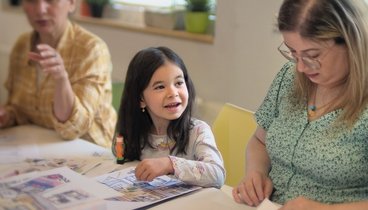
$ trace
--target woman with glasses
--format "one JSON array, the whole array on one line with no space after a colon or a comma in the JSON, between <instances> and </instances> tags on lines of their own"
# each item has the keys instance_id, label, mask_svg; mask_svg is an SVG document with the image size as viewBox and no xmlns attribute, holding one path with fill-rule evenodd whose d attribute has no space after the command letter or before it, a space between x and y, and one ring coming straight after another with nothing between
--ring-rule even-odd
<instances>
[{"instance_id":1,"label":"woman with glasses","mask_svg":"<svg viewBox=\"0 0 368 210\"><path fill-rule=\"evenodd\" d=\"M246 162L246 175L239 185L233 189L233 195L236 202L256 206L266 198L283 205L279 210L333 210L368 209L368 46L368 8L366 0L284 0L278 14L278 27L284 40L277 50L288 60L274 80L264 101L255 114L258 126L247 147Z\"/></svg>"},{"instance_id":2,"label":"woman with glasses","mask_svg":"<svg viewBox=\"0 0 368 210\"><path fill-rule=\"evenodd\" d=\"M13 48L10 58L9 74L6 83L6 87L8 91L8 99L6 104L0 107L0 128L31 123L54 130L64 139L82 138L106 147L110 148L116 121L116 113L111 103L112 96L111 89L111 77L112 65L109 51L106 44L101 39L75 24L69 21L68 17L74 10L77 4L76 0L22 0L22 7L33 30L20 36Z\"/></svg>"}]
</instances>

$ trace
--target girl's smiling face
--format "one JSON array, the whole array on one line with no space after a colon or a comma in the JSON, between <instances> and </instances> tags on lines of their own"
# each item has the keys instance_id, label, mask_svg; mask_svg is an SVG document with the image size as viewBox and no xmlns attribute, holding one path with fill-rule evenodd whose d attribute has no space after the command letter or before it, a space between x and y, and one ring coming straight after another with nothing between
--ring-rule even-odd
<instances>
[{"instance_id":1,"label":"girl's smiling face","mask_svg":"<svg viewBox=\"0 0 368 210\"><path fill-rule=\"evenodd\" d=\"M163 128L167 126L171 120L174 120L179 118L185 110L188 104L188 98L189 96L183 72L178 66L168 61L156 70L152 76L148 85L144 90L141 100L141 108L145 108L151 116L153 123L157 128L158 126Z\"/></svg>"}]
</instances>

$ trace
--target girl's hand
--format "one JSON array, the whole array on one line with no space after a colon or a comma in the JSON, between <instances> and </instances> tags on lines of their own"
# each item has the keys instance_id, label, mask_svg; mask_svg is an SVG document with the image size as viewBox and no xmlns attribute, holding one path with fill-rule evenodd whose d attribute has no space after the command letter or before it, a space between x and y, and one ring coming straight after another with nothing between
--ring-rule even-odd
<instances>
[{"instance_id":1,"label":"girl's hand","mask_svg":"<svg viewBox=\"0 0 368 210\"><path fill-rule=\"evenodd\" d=\"M28 55L30 59L38 63L45 74L50 74L55 80L68 79L68 75L65 69L64 65L63 60L56 50L48 45L46 44L40 44L36 46L39 53L31 52L30 51Z\"/></svg>"},{"instance_id":2,"label":"girl's hand","mask_svg":"<svg viewBox=\"0 0 368 210\"><path fill-rule=\"evenodd\" d=\"M145 159L140 162L137 166L135 170L135 175L137 179L137 180L144 181L151 181L155 178L162 175L165 175L173 173L174 171L172 164L172 163L169 157L164 157L162 158L155 158Z\"/></svg>"},{"instance_id":3,"label":"girl's hand","mask_svg":"<svg viewBox=\"0 0 368 210\"><path fill-rule=\"evenodd\" d=\"M7 124L9 120L9 114L4 107L0 106L0 128L5 127L6 123Z\"/></svg>"},{"instance_id":4,"label":"girl's hand","mask_svg":"<svg viewBox=\"0 0 368 210\"><path fill-rule=\"evenodd\" d=\"M285 203L284 206L279 209L280 210L327 210L329 206L328 204L324 204L314 201L308 199L304 197L298 197L298 198L291 200Z\"/></svg>"},{"instance_id":5,"label":"girl's hand","mask_svg":"<svg viewBox=\"0 0 368 210\"><path fill-rule=\"evenodd\" d=\"M250 206L258 206L264 199L265 198L270 196L272 192L273 186L271 179L267 176L261 173L257 172L252 172L246 175L246 176L240 183L237 187L234 187L232 192L234 199L237 203L244 203Z\"/></svg>"}]
</instances>

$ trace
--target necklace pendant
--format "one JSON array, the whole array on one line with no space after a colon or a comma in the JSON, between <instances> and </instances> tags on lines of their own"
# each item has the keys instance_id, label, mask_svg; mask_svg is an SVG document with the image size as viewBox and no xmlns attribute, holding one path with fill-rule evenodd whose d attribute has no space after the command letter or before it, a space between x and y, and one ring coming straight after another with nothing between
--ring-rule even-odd
<instances>
[{"instance_id":1,"label":"necklace pendant","mask_svg":"<svg viewBox=\"0 0 368 210\"><path fill-rule=\"evenodd\" d=\"M316 110L316 106L314 105L310 105L309 107L308 105L308 109L311 111L315 112Z\"/></svg>"},{"instance_id":2,"label":"necklace pendant","mask_svg":"<svg viewBox=\"0 0 368 210\"><path fill-rule=\"evenodd\" d=\"M314 117L316 113L314 113L316 112L312 110L308 110L308 116L310 117Z\"/></svg>"},{"instance_id":3,"label":"necklace pendant","mask_svg":"<svg viewBox=\"0 0 368 210\"><path fill-rule=\"evenodd\" d=\"M315 105L312 105L308 106L308 116L310 117L314 117L316 113L315 110L316 112L316 106Z\"/></svg>"}]
</instances>

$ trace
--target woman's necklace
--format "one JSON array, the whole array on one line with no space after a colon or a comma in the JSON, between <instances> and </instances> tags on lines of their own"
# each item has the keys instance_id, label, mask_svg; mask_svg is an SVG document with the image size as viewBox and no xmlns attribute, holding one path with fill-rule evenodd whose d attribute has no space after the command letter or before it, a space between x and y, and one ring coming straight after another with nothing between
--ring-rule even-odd
<instances>
[{"instance_id":1,"label":"woman's necklace","mask_svg":"<svg viewBox=\"0 0 368 210\"><path fill-rule=\"evenodd\" d=\"M312 118L315 117L317 108L316 107L316 102L317 88L315 88L314 92L313 90L313 95L310 100L311 100L309 104L308 102L307 110L308 114L308 118Z\"/></svg>"},{"instance_id":2,"label":"woman's necklace","mask_svg":"<svg viewBox=\"0 0 368 210\"><path fill-rule=\"evenodd\" d=\"M317 115L323 114L325 110L326 112L326 107L331 105L331 104L334 100L334 99L328 102L329 103L324 103L320 104L318 108L317 109L316 101L318 88L316 88L314 92L310 102L308 104L308 118L311 119L315 119Z\"/></svg>"},{"instance_id":3,"label":"woman's necklace","mask_svg":"<svg viewBox=\"0 0 368 210\"><path fill-rule=\"evenodd\" d=\"M316 106L314 105L309 105L308 108L308 116L309 118L313 118L316 114Z\"/></svg>"}]
</instances>

